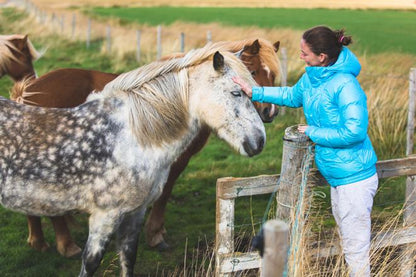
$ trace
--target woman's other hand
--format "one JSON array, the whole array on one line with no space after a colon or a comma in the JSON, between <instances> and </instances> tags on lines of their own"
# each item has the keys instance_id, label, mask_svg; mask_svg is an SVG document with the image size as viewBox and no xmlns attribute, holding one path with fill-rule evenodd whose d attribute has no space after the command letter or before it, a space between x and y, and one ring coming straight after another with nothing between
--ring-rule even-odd
<instances>
[{"instance_id":1,"label":"woman's other hand","mask_svg":"<svg viewBox=\"0 0 416 277\"><path fill-rule=\"evenodd\" d=\"M245 82L242 78L238 76L234 76L233 78L232 76L232 80L242 88L240 89L250 97L251 100L252 96L252 89L250 85Z\"/></svg>"},{"instance_id":2,"label":"woman's other hand","mask_svg":"<svg viewBox=\"0 0 416 277\"><path fill-rule=\"evenodd\" d=\"M305 133L305 132L308 127L308 125L298 125L298 131L301 133Z\"/></svg>"}]
</instances>

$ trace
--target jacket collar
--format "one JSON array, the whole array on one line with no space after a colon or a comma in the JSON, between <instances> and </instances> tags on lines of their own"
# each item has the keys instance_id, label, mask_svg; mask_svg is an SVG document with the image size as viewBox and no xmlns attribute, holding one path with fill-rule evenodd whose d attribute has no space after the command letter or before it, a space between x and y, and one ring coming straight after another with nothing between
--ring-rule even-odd
<instances>
[{"instance_id":1,"label":"jacket collar","mask_svg":"<svg viewBox=\"0 0 416 277\"><path fill-rule=\"evenodd\" d=\"M336 62L332 65L324 67L318 66L307 66L305 69L311 83L313 87L317 87L322 83L326 81L333 75L339 72L344 73L352 74L355 78L360 74L361 66L357 58L347 47L343 47Z\"/></svg>"}]
</instances>

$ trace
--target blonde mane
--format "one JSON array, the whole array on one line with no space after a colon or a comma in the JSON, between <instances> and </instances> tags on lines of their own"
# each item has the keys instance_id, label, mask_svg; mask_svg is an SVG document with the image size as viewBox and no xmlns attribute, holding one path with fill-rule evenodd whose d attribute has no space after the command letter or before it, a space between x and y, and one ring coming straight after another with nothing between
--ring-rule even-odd
<instances>
[{"instance_id":1,"label":"blonde mane","mask_svg":"<svg viewBox=\"0 0 416 277\"><path fill-rule=\"evenodd\" d=\"M7 71L7 67L10 65L11 61L14 61L20 63L20 60L19 60L13 55L12 50L19 52L21 51L15 47L11 41L11 40L16 39L22 39L26 36L22 35L16 34L14 35L0 35L0 71L4 72ZM42 54L35 49L35 48L29 39L27 39L27 44L32 61L34 61L38 59Z\"/></svg>"},{"instance_id":2,"label":"blonde mane","mask_svg":"<svg viewBox=\"0 0 416 277\"><path fill-rule=\"evenodd\" d=\"M269 41L260 38L256 40L258 40L260 45L259 55L261 63L267 66L270 70L277 78L280 74L281 70L280 71L281 66L273 45ZM243 49L245 46L253 44L256 39L254 37L253 39L249 39L237 41L223 41L217 42L210 44L214 47L217 47L223 50L233 52L237 52ZM169 55L168 55L161 58L161 61L167 60L169 59L182 57L186 54L182 53L174 53Z\"/></svg>"},{"instance_id":3,"label":"blonde mane","mask_svg":"<svg viewBox=\"0 0 416 277\"><path fill-rule=\"evenodd\" d=\"M131 126L139 142L144 145L160 145L166 142L168 143L183 134L188 128L188 68L196 66L212 58L215 52L223 49L216 45L207 45L206 47L191 51L183 57L162 61L157 61L144 66L132 71L122 74L106 85L100 94L110 96L115 95L127 95L130 106L130 110L129 114ZM239 65L240 72L248 72L244 65L232 53L221 53L225 56L234 56L234 58L229 59L228 62L234 68Z\"/></svg>"}]
</instances>

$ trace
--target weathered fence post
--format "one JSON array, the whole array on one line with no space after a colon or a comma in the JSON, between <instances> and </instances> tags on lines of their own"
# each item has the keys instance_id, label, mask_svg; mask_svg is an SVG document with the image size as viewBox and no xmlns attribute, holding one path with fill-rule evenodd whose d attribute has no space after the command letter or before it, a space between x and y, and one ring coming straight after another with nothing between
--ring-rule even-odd
<instances>
[{"instance_id":1,"label":"weathered fence post","mask_svg":"<svg viewBox=\"0 0 416 277\"><path fill-rule=\"evenodd\" d=\"M111 52L111 26L108 25L106 28L106 38L107 42L106 47L106 52L109 53Z\"/></svg>"},{"instance_id":2,"label":"weathered fence post","mask_svg":"<svg viewBox=\"0 0 416 277\"><path fill-rule=\"evenodd\" d=\"M212 35L211 31L207 31L207 43L212 42Z\"/></svg>"},{"instance_id":3,"label":"weathered fence post","mask_svg":"<svg viewBox=\"0 0 416 277\"><path fill-rule=\"evenodd\" d=\"M180 48L180 52L184 53L185 51L185 36L184 32L181 32L180 39L180 46L181 44Z\"/></svg>"},{"instance_id":4,"label":"weathered fence post","mask_svg":"<svg viewBox=\"0 0 416 277\"><path fill-rule=\"evenodd\" d=\"M215 276L220 276L224 277L227 276L231 276L231 274L221 273L220 260L220 255L225 254L230 254L234 252L234 225L234 211L235 199L229 199L217 198L216 209L216 221L221 223L217 224L216 231L216 261ZM219 194L218 190L219 190L218 181L217 179L217 195Z\"/></svg>"},{"instance_id":5,"label":"weathered fence post","mask_svg":"<svg viewBox=\"0 0 416 277\"><path fill-rule=\"evenodd\" d=\"M72 19L72 26L71 39L74 39L75 37L76 21L76 16L77 15L73 14Z\"/></svg>"},{"instance_id":6,"label":"weathered fence post","mask_svg":"<svg viewBox=\"0 0 416 277\"><path fill-rule=\"evenodd\" d=\"M283 221L277 220L270 220L265 223L263 227L264 235L264 252L262 262L262 266L261 277L279 277L283 276L285 269L287 261L289 237L289 225Z\"/></svg>"},{"instance_id":7,"label":"weathered fence post","mask_svg":"<svg viewBox=\"0 0 416 277\"><path fill-rule=\"evenodd\" d=\"M162 53L161 38L162 40L161 35L162 37L161 32L162 32L161 25L158 25L157 30L157 59L159 60L161 57Z\"/></svg>"},{"instance_id":8,"label":"weathered fence post","mask_svg":"<svg viewBox=\"0 0 416 277\"><path fill-rule=\"evenodd\" d=\"M60 24L61 30L61 34L63 34L65 29L65 15L62 15L61 17Z\"/></svg>"},{"instance_id":9,"label":"weathered fence post","mask_svg":"<svg viewBox=\"0 0 416 277\"><path fill-rule=\"evenodd\" d=\"M140 62L141 48L141 32L142 31L138 30L136 32L137 45L136 54L136 61L139 62Z\"/></svg>"},{"instance_id":10,"label":"weathered fence post","mask_svg":"<svg viewBox=\"0 0 416 277\"><path fill-rule=\"evenodd\" d=\"M305 156L308 152L308 148L313 145L312 141L304 134L297 132L297 125L286 128L284 136L281 173L279 189L276 198L277 203L276 216L275 217L287 222L289 221L292 208L294 208L300 189L302 173L302 166ZM312 163L313 158L312 156L309 163Z\"/></svg>"},{"instance_id":11,"label":"weathered fence post","mask_svg":"<svg viewBox=\"0 0 416 277\"><path fill-rule=\"evenodd\" d=\"M416 91L416 68L411 68L409 76L409 105L408 116L407 133L407 137L406 156L413 154L413 146L415 117ZM406 182L406 192L404 210L404 226L416 226L416 176L412 175L407 177ZM415 248L415 244L411 244L405 247L405 252L401 275L407 277L411 277L415 276L414 267L414 258L413 258L416 253Z\"/></svg>"},{"instance_id":12,"label":"weathered fence post","mask_svg":"<svg viewBox=\"0 0 416 277\"><path fill-rule=\"evenodd\" d=\"M90 47L91 31L91 19L88 19L87 27L87 31L86 46L88 48Z\"/></svg>"}]
</instances>

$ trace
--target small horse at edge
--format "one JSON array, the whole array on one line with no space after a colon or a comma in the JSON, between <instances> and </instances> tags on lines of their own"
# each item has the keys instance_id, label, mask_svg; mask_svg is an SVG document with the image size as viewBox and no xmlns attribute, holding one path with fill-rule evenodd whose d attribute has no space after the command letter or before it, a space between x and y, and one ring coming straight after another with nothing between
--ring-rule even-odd
<instances>
[{"instance_id":1,"label":"small horse at edge","mask_svg":"<svg viewBox=\"0 0 416 277\"><path fill-rule=\"evenodd\" d=\"M27 35L13 34L15 35L0 35L0 77L5 75L9 75L15 82L20 81L25 78L35 78L36 74L35 70L33 66L33 61L37 60L42 54L37 51L29 39Z\"/></svg>"}]
</instances>

